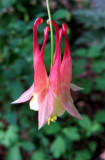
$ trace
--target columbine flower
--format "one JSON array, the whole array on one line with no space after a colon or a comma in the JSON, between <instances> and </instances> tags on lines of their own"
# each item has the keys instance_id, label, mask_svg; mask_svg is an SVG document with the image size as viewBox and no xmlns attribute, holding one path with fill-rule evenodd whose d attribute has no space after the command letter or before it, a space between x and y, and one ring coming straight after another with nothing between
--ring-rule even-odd
<instances>
[{"instance_id":1,"label":"columbine flower","mask_svg":"<svg viewBox=\"0 0 105 160\"><path fill-rule=\"evenodd\" d=\"M66 34L67 29L67 25L65 24L62 25L62 29L59 30L58 26L53 20L52 22L53 26L55 27L56 37L56 48L54 56L54 61L53 65L49 78L49 82L51 90L52 90L54 102L53 111L48 121L50 122L51 121L49 120L54 121L55 117L60 116L65 112L65 110L70 114L75 117L79 119L82 119L79 113L73 103L70 93L70 87L75 91L83 89L73 84L71 84L72 74L72 62L70 50L69 44L67 38L67 32ZM61 60L60 45L60 44L62 36L63 33L65 37L65 47L64 56L61 64ZM49 19L48 22L49 24Z\"/></svg>"},{"instance_id":2,"label":"columbine flower","mask_svg":"<svg viewBox=\"0 0 105 160\"><path fill-rule=\"evenodd\" d=\"M24 93L15 101L12 103L20 103L25 102L31 99L30 104L30 108L34 110L38 110L38 122L39 130L48 120L48 125L51 121L55 122L59 116L60 116L66 111L73 116L79 119L81 119L81 117L73 103L70 93L70 86L74 91L82 89L73 84L71 84L72 74L72 62L70 50L69 45L67 38L67 28L66 24L63 24L61 29L59 30L58 26L53 20L52 23L55 29L56 35L56 44L55 53L53 59L53 65L50 71L49 78L48 78L46 70L44 64L43 55L44 57L44 50L48 35L49 27L46 27L44 31L44 40L42 48L40 53L37 37L37 28L42 22L42 20L43 19L39 18L35 21L33 31L33 54L34 72L35 70L34 77L34 82L30 89L28 90ZM63 34L64 34L65 40L65 47L64 56L61 64L61 56L60 47L61 39Z\"/></svg>"},{"instance_id":3,"label":"columbine flower","mask_svg":"<svg viewBox=\"0 0 105 160\"><path fill-rule=\"evenodd\" d=\"M46 76L47 78L47 72L46 72L44 64L43 59L44 50L48 35L49 29L49 27L46 27L44 30L44 40L41 51L40 53L39 46L37 36L37 28L43 21L43 19L41 18L37 18L35 22L33 28L33 57L34 73L34 81L31 87L19 97L16 101L12 102L12 104L18 103L22 103L27 101L31 99L30 104L30 108L36 110L37 112L38 108L38 102L37 97L38 99L38 93L44 88L42 87L46 85L43 77L43 75L42 73L42 77L38 78L40 79L36 78L39 77L38 70L38 66L39 68L41 65L42 69L41 67L42 70L40 70L40 68L39 69L40 71L40 72L44 70L45 71L44 73ZM33 97L32 99L30 98ZM40 66L39 65L40 62ZM37 73L37 76L36 75Z\"/></svg>"},{"instance_id":4,"label":"columbine flower","mask_svg":"<svg viewBox=\"0 0 105 160\"><path fill-rule=\"evenodd\" d=\"M62 27L65 39L65 47L64 54L60 69L61 79L61 86L62 90L61 95L61 99L62 105L63 105L65 110L70 114L75 117L79 119L82 119L79 113L73 103L70 92L70 86L73 90L77 91L75 90L79 90L83 89L73 84L71 84L72 76L72 61L70 49L67 37L67 25L65 24L63 24Z\"/></svg>"}]
</instances>

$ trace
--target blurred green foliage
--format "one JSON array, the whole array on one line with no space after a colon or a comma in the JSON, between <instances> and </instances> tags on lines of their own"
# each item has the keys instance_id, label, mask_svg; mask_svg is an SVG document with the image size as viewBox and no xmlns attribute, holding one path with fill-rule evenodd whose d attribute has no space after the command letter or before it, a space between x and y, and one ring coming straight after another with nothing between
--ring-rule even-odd
<instances>
[{"instance_id":1,"label":"blurred green foliage","mask_svg":"<svg viewBox=\"0 0 105 160\"><path fill-rule=\"evenodd\" d=\"M99 141L103 143L104 139L103 133L105 133L104 129L105 119L105 101L102 97L105 92L105 61L105 38L104 34L105 30L105 26L104 22L105 14L102 8L105 8L104 3L100 2L97 0L79 2L73 1L65 5L58 1L53 1L55 6L52 11L52 17L61 26L64 22L68 24L68 36L71 46L71 52L73 60L73 81L85 89L80 93L73 93L76 104L83 116L83 120L78 120L65 113L56 123L51 123L50 127L46 124L39 132L37 128L38 121L36 112L30 110L28 103L16 105L11 105L10 103L20 96L33 82L33 57L32 50L33 44L32 31L34 20L39 16L44 18L44 22L38 29L38 38L40 49L43 41L43 30L46 25L47 15L46 7L44 5L41 0L1 0L0 3L0 160L52 160L56 159L69 160L95 160L95 155L97 152L100 145ZM50 35L46 46L44 58L47 71L49 74L50 66ZM61 45L62 57L64 50L64 40L62 40ZM71 11L66 8L71 7ZM98 151L98 158L100 153Z\"/></svg>"}]
</instances>

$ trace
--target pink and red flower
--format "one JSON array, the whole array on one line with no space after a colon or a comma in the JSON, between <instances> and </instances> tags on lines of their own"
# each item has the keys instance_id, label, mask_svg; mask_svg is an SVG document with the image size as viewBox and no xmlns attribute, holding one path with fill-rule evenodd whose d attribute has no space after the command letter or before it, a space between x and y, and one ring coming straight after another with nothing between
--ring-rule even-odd
<instances>
[{"instance_id":1,"label":"pink and red flower","mask_svg":"<svg viewBox=\"0 0 105 160\"><path fill-rule=\"evenodd\" d=\"M66 111L71 115L79 119L82 119L79 113L73 103L70 92L70 88L75 91L81 90L81 88L71 83L72 77L72 60L71 56L70 49L67 37L67 25L62 23L62 27L59 31L59 28L56 22L52 21L52 23L55 29L56 37L56 46L54 55L53 60L53 65L50 71L49 78L48 76L45 68L44 61L44 50L48 35L49 30L49 26L44 29L44 39L41 51L39 49L37 34L37 27L43 22L43 18L39 18L35 21L33 29L33 55L34 75L34 81L31 87L19 97L16 101L12 102L13 103L22 103L27 101L30 100L30 108L36 111L38 111L38 122L39 130L48 120L48 125L51 121L55 122L58 116L59 117L60 116ZM64 54L62 62L61 61L61 53L60 49L61 39L63 34L64 34L65 40L65 47ZM48 22L49 25L49 19L47 22Z\"/></svg>"}]
</instances>

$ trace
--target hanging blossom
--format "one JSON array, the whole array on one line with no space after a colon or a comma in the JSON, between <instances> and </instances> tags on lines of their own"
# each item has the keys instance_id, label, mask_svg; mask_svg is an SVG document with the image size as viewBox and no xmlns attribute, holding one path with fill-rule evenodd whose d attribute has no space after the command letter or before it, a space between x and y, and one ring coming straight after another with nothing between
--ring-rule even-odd
<instances>
[{"instance_id":1,"label":"hanging blossom","mask_svg":"<svg viewBox=\"0 0 105 160\"><path fill-rule=\"evenodd\" d=\"M39 25L43 22L43 18L37 18L35 22L33 28L33 55L34 75L34 81L31 87L19 97L16 101L12 102L12 104L15 103L22 103L27 101L30 100L30 109L37 111L38 111L38 127L39 129L44 126L47 121L49 125L51 120L53 122L57 121L57 117L59 117L66 111L75 118L82 119L82 118L78 111L74 105L70 92L70 87L73 91L77 91L83 89L71 83L72 75L72 60L71 56L70 49L67 37L67 26L66 24L62 24L62 28L60 30L59 28L57 24L57 23L52 20L52 24L55 29L56 39L56 43L55 52L53 58L53 65L50 71L49 78L48 76L45 68L44 61L44 50L46 42L48 37L49 27L47 26L44 30L44 39L41 51L40 52L39 47L37 35L37 29ZM61 54L60 47L62 35L64 35L65 41L65 47L64 54L62 62L61 61ZM49 20L47 22L49 25Z\"/></svg>"}]
</instances>

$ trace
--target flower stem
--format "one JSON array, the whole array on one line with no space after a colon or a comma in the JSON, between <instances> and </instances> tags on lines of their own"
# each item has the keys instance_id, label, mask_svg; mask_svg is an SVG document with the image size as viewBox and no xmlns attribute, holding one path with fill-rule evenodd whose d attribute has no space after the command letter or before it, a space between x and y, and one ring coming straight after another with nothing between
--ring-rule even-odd
<instances>
[{"instance_id":1,"label":"flower stem","mask_svg":"<svg viewBox=\"0 0 105 160\"><path fill-rule=\"evenodd\" d=\"M53 37L53 28L52 24L51 15L49 3L49 0L46 0L47 7L48 15L50 23L50 27L51 39L51 67L52 69L53 61L53 53L54 49L53 46L54 48L54 44L53 40L54 42Z\"/></svg>"}]
</instances>

